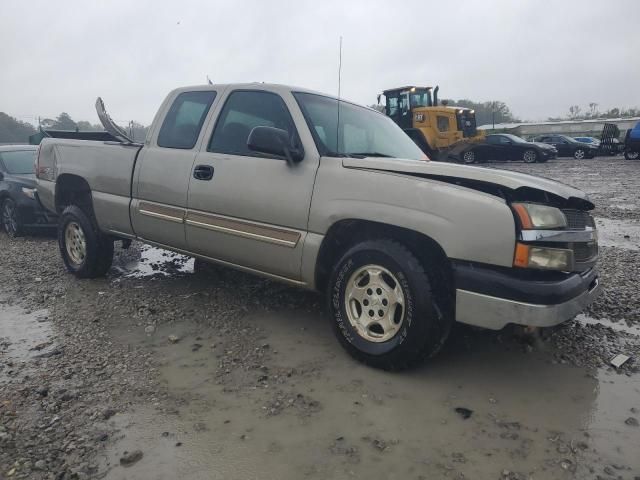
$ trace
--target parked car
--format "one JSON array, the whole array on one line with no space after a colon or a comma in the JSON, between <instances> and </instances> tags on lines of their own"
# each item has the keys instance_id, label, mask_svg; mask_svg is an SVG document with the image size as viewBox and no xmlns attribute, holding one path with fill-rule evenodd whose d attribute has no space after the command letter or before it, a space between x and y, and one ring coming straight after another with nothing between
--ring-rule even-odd
<instances>
[{"instance_id":1,"label":"parked car","mask_svg":"<svg viewBox=\"0 0 640 480\"><path fill-rule=\"evenodd\" d=\"M559 157L574 157L575 159L594 158L597 154L598 150L598 146L584 143L570 137L563 135L544 135L535 138L535 142L545 143L554 146L557 150Z\"/></svg>"},{"instance_id":2,"label":"parked car","mask_svg":"<svg viewBox=\"0 0 640 480\"><path fill-rule=\"evenodd\" d=\"M624 147L624 155L627 160L637 160L640 156L640 122L638 122L633 129L629 129L626 134L625 138Z\"/></svg>"},{"instance_id":3,"label":"parked car","mask_svg":"<svg viewBox=\"0 0 640 480\"><path fill-rule=\"evenodd\" d=\"M285 86L253 83L182 88L172 91L161 105L144 144L132 143L105 112L101 101L97 102L99 119L122 143L44 138L37 163L39 197L48 209L61 214L57 239L66 269L81 278L103 276L112 263L114 241L135 239L305 288L324 291L337 338L351 355L367 364L386 369L400 369L420 362L439 352L455 321L498 330L510 323L548 327L572 318L592 302L598 290L597 234L589 211L595 207L582 191L557 182L520 173L427 161L419 148L392 120L376 111L323 94Z\"/></svg>"},{"instance_id":4,"label":"parked car","mask_svg":"<svg viewBox=\"0 0 640 480\"><path fill-rule=\"evenodd\" d=\"M594 137L574 137L574 139L580 142L598 147L597 155L607 155L614 156L624 152L624 144L616 138L608 138L605 142L601 142L601 140Z\"/></svg>"},{"instance_id":5,"label":"parked car","mask_svg":"<svg viewBox=\"0 0 640 480\"><path fill-rule=\"evenodd\" d=\"M38 202L36 196L36 181L34 167L37 147L28 145L5 145L0 147L0 224L10 238L19 236L29 229L41 227L51 227L56 225L57 220L55 215L45 210Z\"/></svg>"},{"instance_id":6,"label":"parked car","mask_svg":"<svg viewBox=\"0 0 640 480\"><path fill-rule=\"evenodd\" d=\"M484 162L490 160L499 160L504 161L517 160L521 160L527 163L544 162L557 156L557 150L552 146L542 143L538 143L528 142L520 137L510 134L492 134L486 136L483 142L474 144L462 154L462 159L464 163Z\"/></svg>"}]
</instances>

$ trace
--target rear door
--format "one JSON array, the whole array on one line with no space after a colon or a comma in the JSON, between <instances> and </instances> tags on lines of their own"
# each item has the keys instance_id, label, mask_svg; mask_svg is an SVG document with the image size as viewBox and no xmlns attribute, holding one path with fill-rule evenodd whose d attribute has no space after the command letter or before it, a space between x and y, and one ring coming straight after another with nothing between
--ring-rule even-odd
<instances>
[{"instance_id":1,"label":"rear door","mask_svg":"<svg viewBox=\"0 0 640 480\"><path fill-rule=\"evenodd\" d=\"M486 138L484 143L481 143L474 147L474 149L477 153L480 160L494 160L497 158L496 147L499 141L497 135L488 135Z\"/></svg>"},{"instance_id":2,"label":"rear door","mask_svg":"<svg viewBox=\"0 0 640 480\"><path fill-rule=\"evenodd\" d=\"M573 152L571 146L567 140L562 137L558 136L552 136L552 143L558 151L558 156L572 156Z\"/></svg>"},{"instance_id":3,"label":"rear door","mask_svg":"<svg viewBox=\"0 0 640 480\"><path fill-rule=\"evenodd\" d=\"M303 245L307 232L308 216L315 177L319 162L319 155L297 104L289 91L255 88L229 91L221 101L207 132L206 141L196 159L190 182L186 223L187 240L190 251L221 261L293 280L299 280ZM247 142L251 130L258 126L269 126L286 130L293 142L300 144L306 154L301 162L291 165L283 158L255 152L248 149ZM210 169L212 176L208 178L198 178L197 169Z\"/></svg>"},{"instance_id":4,"label":"rear door","mask_svg":"<svg viewBox=\"0 0 640 480\"><path fill-rule=\"evenodd\" d=\"M188 189L194 161L199 143L202 139L201 130L216 98L217 92L213 90L199 90L177 93L170 97L157 116L163 121L157 132L153 132L140 153L134 175L133 200L130 208L132 223L136 235L146 240L180 249L187 249L184 221L186 214Z\"/></svg>"}]
</instances>

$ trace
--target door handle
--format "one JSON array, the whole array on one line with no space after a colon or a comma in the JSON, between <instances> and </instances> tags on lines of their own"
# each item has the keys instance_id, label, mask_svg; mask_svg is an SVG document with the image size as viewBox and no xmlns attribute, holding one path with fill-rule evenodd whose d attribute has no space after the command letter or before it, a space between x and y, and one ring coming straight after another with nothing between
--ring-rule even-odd
<instances>
[{"instance_id":1,"label":"door handle","mask_svg":"<svg viewBox=\"0 0 640 480\"><path fill-rule=\"evenodd\" d=\"M194 169L193 173L193 177L198 180L202 180L207 181L212 179L214 174L214 167L209 165L197 165Z\"/></svg>"}]
</instances>

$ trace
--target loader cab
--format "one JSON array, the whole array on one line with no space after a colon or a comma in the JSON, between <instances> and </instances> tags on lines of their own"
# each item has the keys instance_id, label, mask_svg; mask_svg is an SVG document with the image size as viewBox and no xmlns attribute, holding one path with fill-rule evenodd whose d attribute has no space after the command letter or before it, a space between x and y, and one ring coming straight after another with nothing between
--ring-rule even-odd
<instances>
[{"instance_id":1,"label":"loader cab","mask_svg":"<svg viewBox=\"0 0 640 480\"><path fill-rule=\"evenodd\" d=\"M408 86L394 89L386 90L383 93L386 99L385 112L391 119L403 129L409 129L413 127L413 116L412 112L414 108L423 107L429 107L433 106L432 87L422 87Z\"/></svg>"}]
</instances>

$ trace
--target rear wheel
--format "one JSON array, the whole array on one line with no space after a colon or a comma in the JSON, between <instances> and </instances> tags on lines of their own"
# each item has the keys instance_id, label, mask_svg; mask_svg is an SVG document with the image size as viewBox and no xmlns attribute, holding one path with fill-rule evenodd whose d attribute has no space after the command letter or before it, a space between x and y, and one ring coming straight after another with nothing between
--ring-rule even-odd
<instances>
[{"instance_id":1,"label":"rear wheel","mask_svg":"<svg viewBox=\"0 0 640 480\"><path fill-rule=\"evenodd\" d=\"M579 148L575 150L574 155L573 155L575 159L581 159L585 158L585 152L583 149Z\"/></svg>"},{"instance_id":2,"label":"rear wheel","mask_svg":"<svg viewBox=\"0 0 640 480\"><path fill-rule=\"evenodd\" d=\"M637 151L625 151L624 155L625 159L630 160L637 160L640 155L640 153Z\"/></svg>"},{"instance_id":3,"label":"rear wheel","mask_svg":"<svg viewBox=\"0 0 640 480\"><path fill-rule=\"evenodd\" d=\"M426 269L406 247L392 240L370 240L356 245L345 254L334 269L329 286L328 294L329 308L334 318L334 330L343 347L356 359L374 367L389 370L400 370L417 364L438 352L448 336L453 320L451 315L444 314L450 310L439 305L432 289Z\"/></svg>"},{"instance_id":4,"label":"rear wheel","mask_svg":"<svg viewBox=\"0 0 640 480\"><path fill-rule=\"evenodd\" d=\"M2 204L2 226L9 237L13 238L21 236L23 232L20 223L18 210L15 202L11 199L7 197Z\"/></svg>"},{"instance_id":5,"label":"rear wheel","mask_svg":"<svg viewBox=\"0 0 640 480\"><path fill-rule=\"evenodd\" d=\"M80 278L93 278L104 276L111 266L113 258L114 249L113 240L101 233L98 229L93 219L79 207L74 205L66 207L60 218L58 228L58 239L59 247L64 264L68 271Z\"/></svg>"},{"instance_id":6,"label":"rear wheel","mask_svg":"<svg viewBox=\"0 0 640 480\"><path fill-rule=\"evenodd\" d=\"M539 160L538 159L538 154L535 150L531 149L527 149L523 154L523 161L526 163L534 163Z\"/></svg>"},{"instance_id":7,"label":"rear wheel","mask_svg":"<svg viewBox=\"0 0 640 480\"><path fill-rule=\"evenodd\" d=\"M472 164L476 162L477 161L477 157L476 152L472 149L464 152L463 155L462 159L464 163L468 164Z\"/></svg>"}]
</instances>

